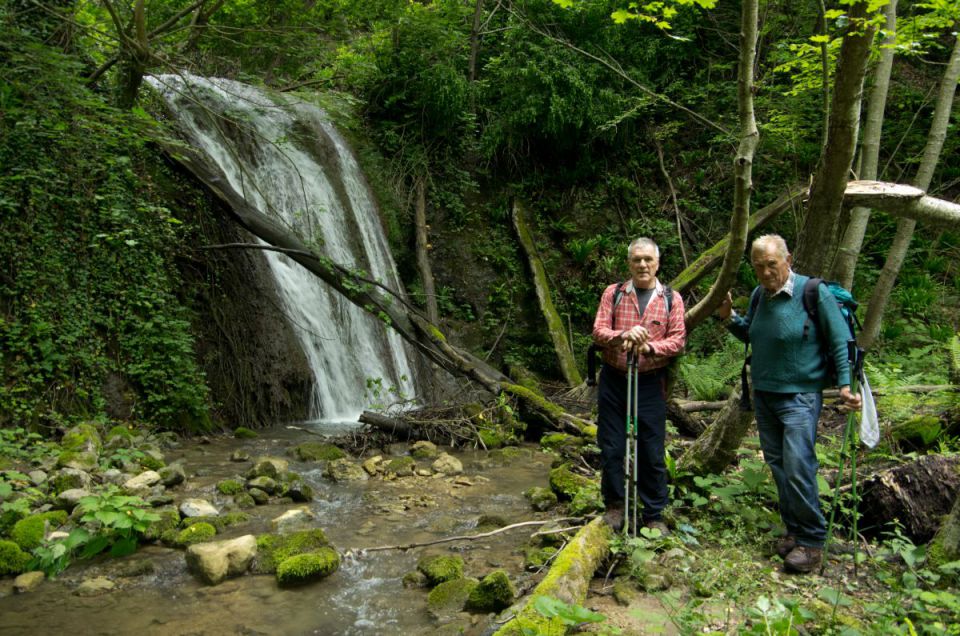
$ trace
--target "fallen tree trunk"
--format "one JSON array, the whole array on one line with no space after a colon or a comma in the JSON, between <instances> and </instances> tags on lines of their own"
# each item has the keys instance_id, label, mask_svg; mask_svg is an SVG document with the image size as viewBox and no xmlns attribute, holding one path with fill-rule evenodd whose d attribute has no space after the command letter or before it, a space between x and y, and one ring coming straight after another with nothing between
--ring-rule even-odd
<instances>
[{"instance_id":1,"label":"fallen tree trunk","mask_svg":"<svg viewBox=\"0 0 960 636\"><path fill-rule=\"evenodd\" d=\"M527 598L504 612L503 616L512 617L495 632L495 636L519 636L530 633L541 635L566 635L566 628L559 618L546 618L533 607L537 597L547 596L558 599L568 604L582 604L586 597L589 584L595 572L609 554L609 543L614 531L600 518L596 518L580 530L559 554L545 577Z\"/></svg>"},{"instance_id":2,"label":"fallen tree trunk","mask_svg":"<svg viewBox=\"0 0 960 636\"><path fill-rule=\"evenodd\" d=\"M717 417L683 454L678 461L678 468L699 475L722 472L733 460L742 440L753 421L753 412L740 410L740 391L738 387L727 400Z\"/></svg>"},{"instance_id":3,"label":"fallen tree trunk","mask_svg":"<svg viewBox=\"0 0 960 636\"><path fill-rule=\"evenodd\" d=\"M903 393L930 393L940 391L955 390L959 387L952 385L906 385L887 389L880 389L872 388L872 394L876 396ZM697 401L675 400L676 408L684 413L721 410L726 405L727 401ZM839 389L828 389L823 391L824 400L839 398Z\"/></svg>"},{"instance_id":4,"label":"fallen tree trunk","mask_svg":"<svg viewBox=\"0 0 960 636\"><path fill-rule=\"evenodd\" d=\"M886 529L895 519L902 525L906 534L917 543L929 541L940 526L942 517L948 513L960 490L960 456L925 455L912 462L876 473L864 481L859 509L861 517L860 525L865 534L875 535Z\"/></svg>"}]
</instances>

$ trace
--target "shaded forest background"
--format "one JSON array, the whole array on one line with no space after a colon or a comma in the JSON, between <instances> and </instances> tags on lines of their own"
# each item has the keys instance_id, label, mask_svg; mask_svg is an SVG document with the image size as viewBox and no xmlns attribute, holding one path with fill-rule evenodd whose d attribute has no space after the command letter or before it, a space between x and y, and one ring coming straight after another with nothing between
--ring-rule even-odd
<instances>
[{"instance_id":1,"label":"shaded forest background","mask_svg":"<svg viewBox=\"0 0 960 636\"><path fill-rule=\"evenodd\" d=\"M645 20L612 20L622 2L368 1L93 2L6 0L0 3L0 263L0 426L62 427L78 420L121 419L187 432L303 417L310 377L271 296L270 283L250 276L256 255L223 254L202 249L240 236L215 200L160 149L170 136L161 104L142 83L143 73L182 72L229 77L297 94L324 105L354 143L377 195L401 275L416 302L427 301L414 254L414 209L423 190L441 324L461 344L506 370L530 369L547 380L559 380L556 356L536 305L533 287L510 220L511 200L527 201L537 247L581 365L599 295L606 283L625 277L625 245L635 235L652 235L662 247L662 279L669 280L728 231L732 196L731 163L737 140L738 3L680 7L667 29ZM754 96L760 139L753 168L754 210L809 182L821 152L825 125L824 68L833 72L844 22L815 3L772 1L762 4ZM910 248L871 357L874 374L901 383L945 384L960 295L960 239L955 232L924 231L921 226ZM878 179L909 183L925 146L936 89L954 42L957 9L948 2L900 2L900 31L881 141ZM697 329L681 367L682 388L691 397L716 400L734 382L741 354L718 326ZM854 293L867 301L889 250L897 220L873 214L854 278ZM929 193L952 202L960 196L960 166L955 114ZM766 226L796 244L804 212L799 204ZM744 262L736 291L743 297L756 282Z\"/></svg>"}]
</instances>

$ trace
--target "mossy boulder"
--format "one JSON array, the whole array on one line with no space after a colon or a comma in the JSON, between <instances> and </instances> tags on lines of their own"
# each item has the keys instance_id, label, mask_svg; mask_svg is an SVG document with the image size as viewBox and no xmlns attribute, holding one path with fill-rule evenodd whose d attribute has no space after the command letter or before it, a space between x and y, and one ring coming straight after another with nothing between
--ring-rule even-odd
<instances>
[{"instance_id":1,"label":"mossy boulder","mask_svg":"<svg viewBox=\"0 0 960 636\"><path fill-rule=\"evenodd\" d=\"M534 510L541 511L546 511L555 507L558 503L558 496L550 489L542 487L533 487L524 492L524 496L529 500Z\"/></svg>"},{"instance_id":2,"label":"mossy boulder","mask_svg":"<svg viewBox=\"0 0 960 636\"><path fill-rule=\"evenodd\" d=\"M572 500L580 489L590 486L594 481L571 470L569 464L563 464L549 471L549 483L551 488L560 500Z\"/></svg>"},{"instance_id":3,"label":"mossy boulder","mask_svg":"<svg viewBox=\"0 0 960 636\"><path fill-rule=\"evenodd\" d=\"M438 456L440 451L434 443L426 440L418 440L411 446L410 451L411 456L418 459L432 459Z\"/></svg>"},{"instance_id":4,"label":"mossy boulder","mask_svg":"<svg viewBox=\"0 0 960 636\"><path fill-rule=\"evenodd\" d=\"M241 426L234 429L233 434L236 439L253 439L258 437L259 435L257 432L251 429Z\"/></svg>"},{"instance_id":5,"label":"mossy boulder","mask_svg":"<svg viewBox=\"0 0 960 636\"><path fill-rule=\"evenodd\" d=\"M97 467L100 452L102 448L102 440L96 427L91 424L80 424L67 431L60 443L61 451L58 458L57 465L61 467L66 467L84 470L91 470Z\"/></svg>"},{"instance_id":6,"label":"mossy boulder","mask_svg":"<svg viewBox=\"0 0 960 636\"><path fill-rule=\"evenodd\" d=\"M486 427L477 429L478 437L484 448L491 450L501 448L511 439L510 435L495 427Z\"/></svg>"},{"instance_id":7,"label":"mossy boulder","mask_svg":"<svg viewBox=\"0 0 960 636\"><path fill-rule=\"evenodd\" d=\"M246 513L240 512L233 512L222 515L216 516L205 516L184 518L181 525L186 528L197 524L204 523L211 525L220 533L225 529L233 526L248 522L251 518Z\"/></svg>"},{"instance_id":8,"label":"mossy boulder","mask_svg":"<svg viewBox=\"0 0 960 636\"><path fill-rule=\"evenodd\" d=\"M237 507L244 509L254 508L257 505L255 499L247 491L233 495L233 500Z\"/></svg>"},{"instance_id":9,"label":"mossy boulder","mask_svg":"<svg viewBox=\"0 0 960 636\"><path fill-rule=\"evenodd\" d=\"M345 458L327 462L324 471L324 476L335 482L354 481L363 481L369 478L368 473L360 466Z\"/></svg>"},{"instance_id":10,"label":"mossy boulder","mask_svg":"<svg viewBox=\"0 0 960 636\"><path fill-rule=\"evenodd\" d=\"M281 492L282 496L290 498L293 502L308 502L314 500L314 492L311 486L299 477L290 481L284 483Z\"/></svg>"},{"instance_id":11,"label":"mossy boulder","mask_svg":"<svg viewBox=\"0 0 960 636\"><path fill-rule=\"evenodd\" d=\"M575 436L564 433L552 433L542 437L540 441L541 447L545 450L560 453L567 453L574 452L583 446L586 441L581 437Z\"/></svg>"},{"instance_id":12,"label":"mossy boulder","mask_svg":"<svg viewBox=\"0 0 960 636\"><path fill-rule=\"evenodd\" d=\"M315 442L306 442L298 445L292 449L293 455L297 457L300 461L333 461L347 457L345 452L335 445L327 443Z\"/></svg>"},{"instance_id":13,"label":"mossy boulder","mask_svg":"<svg viewBox=\"0 0 960 636\"><path fill-rule=\"evenodd\" d=\"M11 539L23 550L28 552L42 544L47 528L53 529L62 525L66 522L68 515L63 509L28 516L15 523L10 534Z\"/></svg>"},{"instance_id":14,"label":"mossy boulder","mask_svg":"<svg viewBox=\"0 0 960 636\"><path fill-rule=\"evenodd\" d=\"M0 576L13 575L22 573L32 558L29 553L23 551L17 543L7 540L0 540Z\"/></svg>"},{"instance_id":15,"label":"mossy boulder","mask_svg":"<svg viewBox=\"0 0 960 636\"><path fill-rule=\"evenodd\" d=\"M500 612L512 604L516 595L516 590L505 571L501 570L496 570L481 580L479 584L473 588L469 595L465 606L467 610L487 613L492 612Z\"/></svg>"},{"instance_id":16,"label":"mossy boulder","mask_svg":"<svg viewBox=\"0 0 960 636\"><path fill-rule=\"evenodd\" d=\"M289 469L289 462L283 458L265 456L257 458L253 466L246 475L247 479L253 479L259 477L268 477L272 479L277 479L283 473Z\"/></svg>"},{"instance_id":17,"label":"mossy boulder","mask_svg":"<svg viewBox=\"0 0 960 636\"><path fill-rule=\"evenodd\" d=\"M248 480L246 484L247 489L258 489L271 495L277 492L278 485L276 480L273 478L265 476L260 476Z\"/></svg>"},{"instance_id":18,"label":"mossy boulder","mask_svg":"<svg viewBox=\"0 0 960 636\"><path fill-rule=\"evenodd\" d=\"M58 494L66 490L81 489L88 489L92 486L93 480L91 475L86 471L74 468L63 468L56 473L50 481L53 494Z\"/></svg>"},{"instance_id":19,"label":"mossy boulder","mask_svg":"<svg viewBox=\"0 0 960 636\"><path fill-rule=\"evenodd\" d=\"M180 532L176 537L174 542L176 546L184 547L198 543L210 541L217 534L217 530L212 524L203 522L191 524Z\"/></svg>"},{"instance_id":20,"label":"mossy boulder","mask_svg":"<svg viewBox=\"0 0 960 636\"><path fill-rule=\"evenodd\" d=\"M385 472L388 474L394 474L398 476L410 476L414 474L417 466L416 462L412 457L406 456L393 459L385 464Z\"/></svg>"},{"instance_id":21,"label":"mossy boulder","mask_svg":"<svg viewBox=\"0 0 960 636\"><path fill-rule=\"evenodd\" d=\"M270 533L257 537L258 552L253 565L253 571L262 574L275 572L278 564L293 556L317 551L322 548L329 546L329 542L322 529L315 528L283 535Z\"/></svg>"},{"instance_id":22,"label":"mossy boulder","mask_svg":"<svg viewBox=\"0 0 960 636\"><path fill-rule=\"evenodd\" d=\"M599 483L593 482L587 486L579 489L572 500L569 505L569 514L576 516L582 516L603 510L604 506L600 490Z\"/></svg>"},{"instance_id":23,"label":"mossy boulder","mask_svg":"<svg viewBox=\"0 0 960 636\"><path fill-rule=\"evenodd\" d=\"M141 466L149 470L158 471L166 466L165 460L161 452L155 449L151 449L144 452L144 456L139 461Z\"/></svg>"},{"instance_id":24,"label":"mossy boulder","mask_svg":"<svg viewBox=\"0 0 960 636\"><path fill-rule=\"evenodd\" d=\"M171 543L175 540L176 534L174 533L180 522L181 517L179 511L175 508L162 508L153 511L159 516L159 520L151 522L143 534L144 539L148 541L160 540L162 538L169 538Z\"/></svg>"},{"instance_id":25,"label":"mossy boulder","mask_svg":"<svg viewBox=\"0 0 960 636\"><path fill-rule=\"evenodd\" d=\"M245 485L239 481L234 479L226 479L216 483L216 489L222 494L231 496L245 491Z\"/></svg>"},{"instance_id":26,"label":"mossy boulder","mask_svg":"<svg viewBox=\"0 0 960 636\"><path fill-rule=\"evenodd\" d=\"M306 584L329 576L339 568L340 562L340 555L330 547L323 547L316 551L308 553L296 555L283 560L277 567L276 576L278 583L283 586L290 586Z\"/></svg>"},{"instance_id":27,"label":"mossy boulder","mask_svg":"<svg viewBox=\"0 0 960 636\"><path fill-rule=\"evenodd\" d=\"M943 425L938 417L931 415L917 415L902 423L896 425L891 428L890 433L893 439L914 449L921 450L929 447L934 444L943 431Z\"/></svg>"},{"instance_id":28,"label":"mossy boulder","mask_svg":"<svg viewBox=\"0 0 960 636\"><path fill-rule=\"evenodd\" d=\"M108 442L115 439L120 439L126 442L133 440L134 434L132 430L126 426L118 425L113 427L106 433L105 438Z\"/></svg>"},{"instance_id":29,"label":"mossy boulder","mask_svg":"<svg viewBox=\"0 0 960 636\"><path fill-rule=\"evenodd\" d=\"M436 555L422 557L417 564L417 569L427 577L427 582L431 587L449 581L463 577L463 568L464 564L462 558L456 556Z\"/></svg>"},{"instance_id":30,"label":"mossy boulder","mask_svg":"<svg viewBox=\"0 0 960 636\"><path fill-rule=\"evenodd\" d=\"M480 584L476 578L459 578L438 584L429 592L427 599L428 612L436 618L450 617L463 610L473 590Z\"/></svg>"}]
</instances>

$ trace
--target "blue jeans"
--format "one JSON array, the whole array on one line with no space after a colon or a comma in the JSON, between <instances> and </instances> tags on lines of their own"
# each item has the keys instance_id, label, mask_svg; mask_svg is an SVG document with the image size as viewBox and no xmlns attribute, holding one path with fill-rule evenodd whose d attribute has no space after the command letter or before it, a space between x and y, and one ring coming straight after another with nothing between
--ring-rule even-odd
<instances>
[{"instance_id":1,"label":"blue jeans","mask_svg":"<svg viewBox=\"0 0 960 636\"><path fill-rule=\"evenodd\" d=\"M822 406L822 393L778 393L763 391L754 391L755 411L758 430L765 461L770 467L778 490L780 513L788 534L796 537L798 545L818 548L823 546L826 535L826 523L819 504L817 478L818 462L815 450L817 424Z\"/></svg>"}]
</instances>

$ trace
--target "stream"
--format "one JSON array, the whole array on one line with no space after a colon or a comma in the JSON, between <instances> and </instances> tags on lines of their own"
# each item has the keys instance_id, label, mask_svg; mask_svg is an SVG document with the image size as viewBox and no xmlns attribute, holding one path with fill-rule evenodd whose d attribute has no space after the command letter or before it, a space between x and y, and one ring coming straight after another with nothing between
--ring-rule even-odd
<instances>
[{"instance_id":1,"label":"stream","mask_svg":"<svg viewBox=\"0 0 960 636\"><path fill-rule=\"evenodd\" d=\"M198 581L187 570L183 551L145 544L135 554L119 559L100 558L75 563L55 580L48 580L27 595L13 595L9 580L0 589L0 634L187 634L197 636L219 634L422 634L444 629L426 610L427 589L405 589L402 579L424 554L458 554L465 560L465 575L480 578L496 568L504 568L516 584L525 581L521 548L537 528L521 528L481 540L447 543L404 551L392 550L355 555L363 548L429 541L455 535L475 533L480 515L498 515L507 523L546 517L533 511L522 493L532 486L546 486L551 456L530 448L511 458L494 451L450 452L464 463L462 476L411 476L389 480L378 477L362 482L333 483L322 476L322 462L299 462L287 453L298 443L321 439L305 430L276 427L251 440L215 438L204 444L192 440L166 452L167 463L181 459L189 476L186 482L168 491L178 499L202 496L221 509L227 498L215 491L217 481L243 474L252 464L229 461L234 451L283 457L316 491L310 504L270 504L247 510L251 521L225 530L216 540L270 531L270 521L291 508L308 506L335 548L345 557L339 570L322 581L300 588L280 589L272 575L247 574L210 587ZM100 596L84 597L75 594L80 582L100 575L110 578L117 587ZM481 631L487 617L461 614L455 620L470 633ZM408 444L394 444L387 450L392 457L406 455ZM123 575L150 569L148 574ZM431 460L417 460L424 467Z\"/></svg>"}]
</instances>

